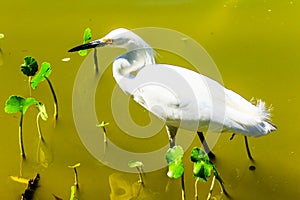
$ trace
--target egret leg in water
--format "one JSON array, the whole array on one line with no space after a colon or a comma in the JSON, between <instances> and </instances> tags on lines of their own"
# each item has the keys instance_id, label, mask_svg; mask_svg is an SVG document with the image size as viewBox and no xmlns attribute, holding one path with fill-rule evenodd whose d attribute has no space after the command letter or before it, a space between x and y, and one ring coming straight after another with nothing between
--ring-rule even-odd
<instances>
[{"instance_id":1,"label":"egret leg in water","mask_svg":"<svg viewBox=\"0 0 300 200\"><path fill-rule=\"evenodd\" d=\"M156 64L153 49L139 36L133 32L124 28L119 28L112 31L102 38L73 48L68 51L71 52L92 48L108 46L127 49L127 53L119 56L113 61L113 76L120 88L127 94L131 95L136 102L152 113L165 121L170 140L170 147L175 146L175 139L178 128L197 131L204 148L208 154L210 151L202 133L211 125L215 128L222 127L221 132L231 132L244 135L246 144L248 145L246 136L250 136L255 137L264 136L277 129L275 125L271 123L269 109L266 109L264 102L260 100L254 105L236 93L226 88L217 82L203 75L182 67L166 64ZM210 114L220 110L225 112L217 115ZM195 130L195 122L198 128ZM251 155L249 159L253 159Z\"/></svg>"}]
</instances>

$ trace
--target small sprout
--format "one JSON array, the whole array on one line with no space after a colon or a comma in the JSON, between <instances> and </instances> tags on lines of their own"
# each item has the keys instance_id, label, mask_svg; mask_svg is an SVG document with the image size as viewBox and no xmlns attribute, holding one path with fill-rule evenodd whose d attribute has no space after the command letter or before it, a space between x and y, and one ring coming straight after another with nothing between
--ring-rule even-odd
<instances>
[{"instance_id":1,"label":"small sprout","mask_svg":"<svg viewBox=\"0 0 300 200\"><path fill-rule=\"evenodd\" d=\"M38 66L37 62L33 57L27 56L24 58L24 62L21 66L21 70L23 73L24 74L29 77L32 76L34 76L38 70Z\"/></svg>"},{"instance_id":2,"label":"small sprout","mask_svg":"<svg viewBox=\"0 0 300 200\"><path fill-rule=\"evenodd\" d=\"M84 32L83 40L83 44L84 44L88 43L89 39L90 41L92 37L91 33L91 29L90 28L86 28ZM80 56L86 56L88 51L86 50L81 50L78 52Z\"/></svg>"},{"instance_id":3,"label":"small sprout","mask_svg":"<svg viewBox=\"0 0 300 200\"><path fill-rule=\"evenodd\" d=\"M24 159L26 157L25 154L23 143L22 129L23 117L27 110L31 105L35 105L39 103L33 98L24 98L20 96L14 96L14 95L9 97L6 102L5 111L7 113L16 113L20 112L21 114L19 126L19 143L21 155Z\"/></svg>"},{"instance_id":4,"label":"small sprout","mask_svg":"<svg viewBox=\"0 0 300 200\"><path fill-rule=\"evenodd\" d=\"M138 182L142 184L144 187L143 174L143 169L142 167L144 166L142 162L140 161L129 161L128 164L129 167L132 168L136 168L138 172L139 176L139 180Z\"/></svg>"},{"instance_id":5,"label":"small sprout","mask_svg":"<svg viewBox=\"0 0 300 200\"><path fill-rule=\"evenodd\" d=\"M185 199L185 195L184 176L184 165L182 161L182 158L184 154L184 152L181 146L174 146L171 148L169 148L165 156L166 159L168 164L168 171L167 173L168 177L177 179L181 177L181 184L182 198L183 200Z\"/></svg>"},{"instance_id":6,"label":"small sprout","mask_svg":"<svg viewBox=\"0 0 300 200\"><path fill-rule=\"evenodd\" d=\"M103 121L99 124L95 126L100 127L103 129L104 139L104 143L107 143L106 131L105 126L109 125L109 123L104 121Z\"/></svg>"},{"instance_id":7,"label":"small sprout","mask_svg":"<svg viewBox=\"0 0 300 200\"><path fill-rule=\"evenodd\" d=\"M203 150L199 148L193 148L192 152L191 153L191 161L194 162L194 166L193 171L195 179L196 179L195 184L195 199L198 199L198 195L197 186L198 181L206 182L213 172L214 176L219 182L221 186L222 190L227 196L227 193L224 187L224 183L219 174L216 168L212 163L209 158L208 154ZM212 190L214 183L214 177L213 179L211 189L208 196L210 198L212 191Z\"/></svg>"},{"instance_id":8,"label":"small sprout","mask_svg":"<svg viewBox=\"0 0 300 200\"><path fill-rule=\"evenodd\" d=\"M76 168L80 166L80 163L77 163L77 164L70 166L67 167L74 169L74 186L76 186L76 188L79 188L78 175L78 173Z\"/></svg>"},{"instance_id":9,"label":"small sprout","mask_svg":"<svg viewBox=\"0 0 300 200\"><path fill-rule=\"evenodd\" d=\"M21 71L22 71L24 75L28 76L29 91L30 97L31 95L31 90L30 85L32 76L34 76L38 70L38 64L36 60L33 57L27 56L24 58L24 62L21 66Z\"/></svg>"},{"instance_id":10,"label":"small sprout","mask_svg":"<svg viewBox=\"0 0 300 200\"><path fill-rule=\"evenodd\" d=\"M54 119L57 120L58 118L58 105L56 95L54 89L50 80L48 77L49 77L52 71L50 63L46 62L43 62L41 66L41 68L38 74L32 79L31 83L31 87L34 89L36 89L38 84L43 81L46 80L50 88L54 101Z\"/></svg>"}]
</instances>

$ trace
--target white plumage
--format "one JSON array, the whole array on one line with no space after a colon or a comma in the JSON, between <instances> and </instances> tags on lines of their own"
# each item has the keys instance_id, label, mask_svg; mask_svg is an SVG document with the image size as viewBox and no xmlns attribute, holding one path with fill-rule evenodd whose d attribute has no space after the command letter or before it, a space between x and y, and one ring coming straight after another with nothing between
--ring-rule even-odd
<instances>
[{"instance_id":1,"label":"white plumage","mask_svg":"<svg viewBox=\"0 0 300 200\"><path fill-rule=\"evenodd\" d=\"M241 134L247 136L263 136L277 129L270 121L270 111L265 107L265 103L259 99L256 105L254 105L236 93L227 89L217 82L203 75L181 67L165 64L156 64L152 48L136 34L126 29L121 28L112 31L104 37L100 39L84 45L81 45L70 50L75 51L100 46L108 46L126 48L128 52L116 58L113 64L113 75L120 88L125 92L133 96L134 100L148 110L160 118L165 120L167 128L177 131L178 127L191 130L205 131L209 128L218 132L232 132Z\"/></svg>"}]
</instances>

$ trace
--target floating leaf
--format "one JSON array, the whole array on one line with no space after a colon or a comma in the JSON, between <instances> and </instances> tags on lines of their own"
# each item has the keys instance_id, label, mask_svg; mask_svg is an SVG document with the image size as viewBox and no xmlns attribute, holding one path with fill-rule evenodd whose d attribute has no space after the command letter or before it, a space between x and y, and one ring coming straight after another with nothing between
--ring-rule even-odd
<instances>
[{"instance_id":1,"label":"floating leaf","mask_svg":"<svg viewBox=\"0 0 300 200\"><path fill-rule=\"evenodd\" d=\"M166 154L165 157L168 163L168 174L167 172L168 177L173 178L180 178L183 174L184 170L184 166L182 160L182 159L184 152L181 146L174 146L174 147L169 149Z\"/></svg>"},{"instance_id":2,"label":"floating leaf","mask_svg":"<svg viewBox=\"0 0 300 200\"><path fill-rule=\"evenodd\" d=\"M52 71L50 63L46 62L43 62L41 66L41 68L39 72L31 81L31 86L33 89L37 89L36 88L38 84L39 83L45 80L46 78L44 77L47 77L48 78Z\"/></svg>"},{"instance_id":3,"label":"floating leaf","mask_svg":"<svg viewBox=\"0 0 300 200\"><path fill-rule=\"evenodd\" d=\"M34 76L38 70L38 66L37 62L33 57L27 56L24 58L24 62L21 66L21 71L27 76Z\"/></svg>"},{"instance_id":4,"label":"floating leaf","mask_svg":"<svg viewBox=\"0 0 300 200\"><path fill-rule=\"evenodd\" d=\"M100 122L102 123L95 125L98 127L104 127L108 125L109 125L109 123L104 121Z\"/></svg>"},{"instance_id":5,"label":"floating leaf","mask_svg":"<svg viewBox=\"0 0 300 200\"><path fill-rule=\"evenodd\" d=\"M78 163L77 164L70 166L67 167L72 168L73 168L73 169L78 167L82 164Z\"/></svg>"},{"instance_id":6,"label":"floating leaf","mask_svg":"<svg viewBox=\"0 0 300 200\"><path fill-rule=\"evenodd\" d=\"M86 28L88 29L85 29L83 39L83 41L84 39L83 44L89 43L88 42L92 37L91 33L91 29L90 28ZM86 56L88 51L86 50L81 50L77 52L80 54L78 55L82 56Z\"/></svg>"},{"instance_id":7,"label":"floating leaf","mask_svg":"<svg viewBox=\"0 0 300 200\"><path fill-rule=\"evenodd\" d=\"M36 104L36 106L39 111L41 117L45 122L48 118L48 117L45 106L43 103L39 102Z\"/></svg>"},{"instance_id":8,"label":"floating leaf","mask_svg":"<svg viewBox=\"0 0 300 200\"><path fill-rule=\"evenodd\" d=\"M130 161L129 160L128 165L130 168L138 167L142 167L143 165L144 164L140 161Z\"/></svg>"},{"instance_id":9,"label":"floating leaf","mask_svg":"<svg viewBox=\"0 0 300 200\"><path fill-rule=\"evenodd\" d=\"M20 96L18 96L12 95L14 96L10 96L8 100L6 101L5 112L9 113L13 113L22 112L24 114L30 106L39 103L34 99L36 98L24 98Z\"/></svg>"}]
</instances>

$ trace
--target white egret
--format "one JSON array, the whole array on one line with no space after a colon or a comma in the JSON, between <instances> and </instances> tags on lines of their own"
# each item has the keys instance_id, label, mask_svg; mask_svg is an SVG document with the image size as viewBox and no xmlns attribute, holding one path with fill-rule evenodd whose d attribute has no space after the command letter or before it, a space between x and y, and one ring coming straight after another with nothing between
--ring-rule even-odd
<instances>
[{"instance_id":1,"label":"white egret","mask_svg":"<svg viewBox=\"0 0 300 200\"><path fill-rule=\"evenodd\" d=\"M270 110L265 108L265 103L259 99L256 106L254 105L236 93L227 89L217 82L203 75L181 67L165 64L156 64L152 48L141 38L133 32L123 28L119 28L112 31L102 38L70 49L69 52L98 47L109 46L123 48L127 49L127 53L116 58L113 63L113 76L120 87L125 93L132 95L135 101L154 114L165 121L171 147L175 145L175 137L179 127L184 129L197 131L205 150L209 153L210 151L204 139L202 132L210 128L219 132L231 132L244 135L249 158L252 159L250 152L247 145L247 136L252 136L256 137L265 135L276 130L276 126L270 122ZM215 156L210 152L210 156Z\"/></svg>"}]
</instances>

